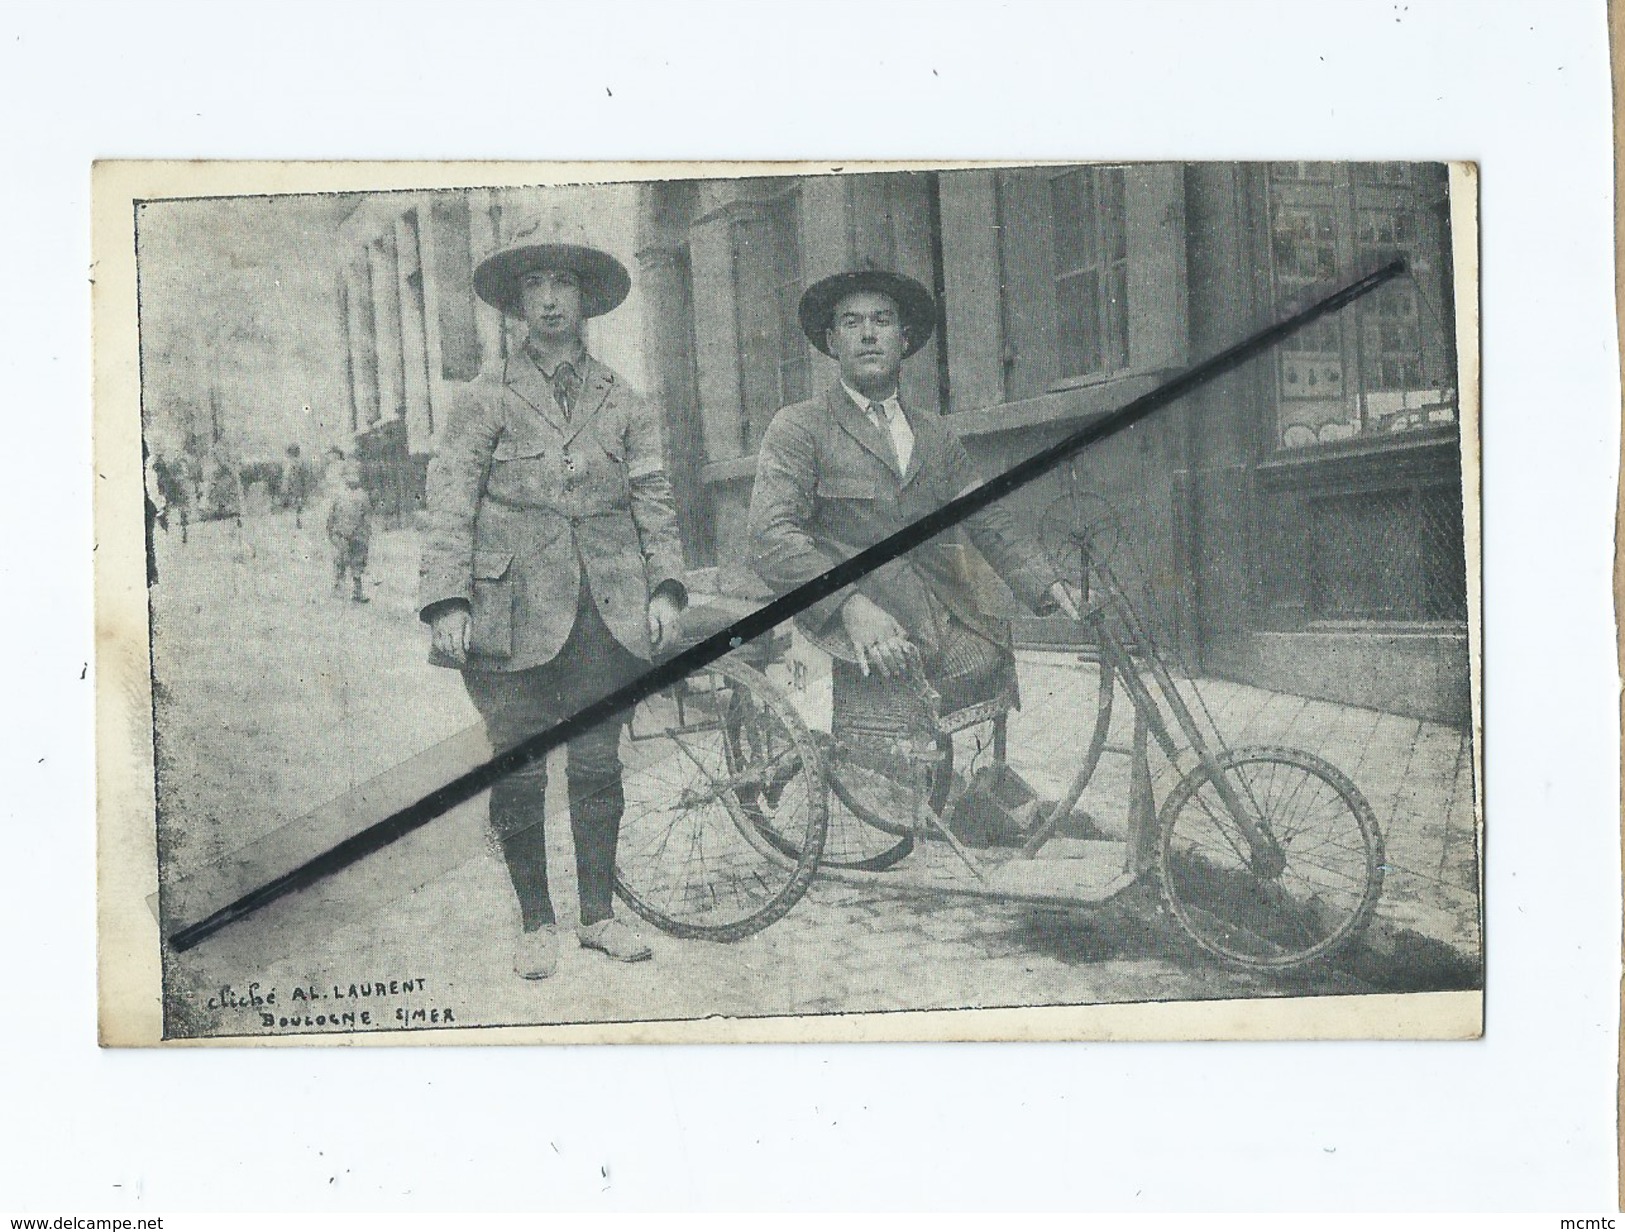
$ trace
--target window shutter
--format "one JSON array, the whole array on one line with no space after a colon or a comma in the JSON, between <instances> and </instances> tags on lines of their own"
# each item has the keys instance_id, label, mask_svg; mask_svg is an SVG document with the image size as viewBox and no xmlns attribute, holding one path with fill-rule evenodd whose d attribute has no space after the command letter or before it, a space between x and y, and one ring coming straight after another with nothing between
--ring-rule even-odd
<instances>
[{"instance_id":1,"label":"window shutter","mask_svg":"<svg viewBox=\"0 0 1625 1232\"><path fill-rule=\"evenodd\" d=\"M952 374L953 411L988 408L1004 399L1004 371L1001 356L1003 343L1000 298L999 222L994 171L977 170L942 173L939 179L945 296L946 337Z\"/></svg>"},{"instance_id":2,"label":"window shutter","mask_svg":"<svg viewBox=\"0 0 1625 1232\"><path fill-rule=\"evenodd\" d=\"M1017 400L1042 394L1058 374L1053 256L1050 245L1050 197L1047 170L1025 169L999 172L997 181L1000 230L1002 287L1004 307L1004 346L1001 360L1006 368L1006 396Z\"/></svg>"},{"instance_id":3,"label":"window shutter","mask_svg":"<svg viewBox=\"0 0 1625 1232\"><path fill-rule=\"evenodd\" d=\"M1188 361L1184 176L1183 164L1135 164L1124 168L1128 260L1129 367L1137 371L1182 366Z\"/></svg>"},{"instance_id":4,"label":"window shutter","mask_svg":"<svg viewBox=\"0 0 1625 1232\"><path fill-rule=\"evenodd\" d=\"M468 201L460 195L447 200L434 202L430 210L426 254L432 254L430 280L435 290L435 314L439 337L441 378L449 381L471 381L480 371L480 352L472 278L473 260Z\"/></svg>"},{"instance_id":5,"label":"window shutter","mask_svg":"<svg viewBox=\"0 0 1625 1232\"><path fill-rule=\"evenodd\" d=\"M734 266L736 330L739 344L739 364L742 410L742 452L754 453L770 418L779 407L779 312L772 283L774 239L770 220L763 213L753 212L733 220L731 240Z\"/></svg>"}]
</instances>

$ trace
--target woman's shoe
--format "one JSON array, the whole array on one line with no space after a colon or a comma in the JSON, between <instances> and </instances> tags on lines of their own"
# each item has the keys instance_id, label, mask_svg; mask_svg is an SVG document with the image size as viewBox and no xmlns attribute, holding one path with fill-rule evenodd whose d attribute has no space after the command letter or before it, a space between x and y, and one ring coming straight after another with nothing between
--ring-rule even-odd
<instances>
[{"instance_id":1,"label":"woman's shoe","mask_svg":"<svg viewBox=\"0 0 1625 1232\"><path fill-rule=\"evenodd\" d=\"M557 968L560 950L557 925L549 924L533 931L522 931L515 948L514 971L524 979L544 979L554 974Z\"/></svg>"},{"instance_id":2,"label":"woman's shoe","mask_svg":"<svg viewBox=\"0 0 1625 1232\"><path fill-rule=\"evenodd\" d=\"M652 957L652 951L631 928L618 919L612 917L591 925L578 927L577 936L582 947L601 951L617 961L629 963L646 960Z\"/></svg>"}]
</instances>

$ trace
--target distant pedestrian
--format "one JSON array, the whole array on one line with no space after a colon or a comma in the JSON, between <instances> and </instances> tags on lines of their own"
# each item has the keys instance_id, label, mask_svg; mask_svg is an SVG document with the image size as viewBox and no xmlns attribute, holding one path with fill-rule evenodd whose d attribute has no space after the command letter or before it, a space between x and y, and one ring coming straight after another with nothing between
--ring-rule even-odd
<instances>
[{"instance_id":1,"label":"distant pedestrian","mask_svg":"<svg viewBox=\"0 0 1625 1232\"><path fill-rule=\"evenodd\" d=\"M243 490L241 476L234 459L221 450L212 460L208 471L206 503L210 516L234 520L239 528L242 524Z\"/></svg>"},{"instance_id":2,"label":"distant pedestrian","mask_svg":"<svg viewBox=\"0 0 1625 1232\"><path fill-rule=\"evenodd\" d=\"M342 474L346 459L344 451L337 446L329 446L323 453L319 471L314 475L313 499L330 500L345 489Z\"/></svg>"},{"instance_id":3,"label":"distant pedestrian","mask_svg":"<svg viewBox=\"0 0 1625 1232\"><path fill-rule=\"evenodd\" d=\"M158 524L168 533L172 517L179 520L182 544L187 542L189 514L193 493L186 463L164 454L158 454L151 459L151 469L158 496Z\"/></svg>"},{"instance_id":4,"label":"distant pedestrian","mask_svg":"<svg viewBox=\"0 0 1625 1232\"><path fill-rule=\"evenodd\" d=\"M281 495L283 507L294 510L296 528L302 528L302 514L311 496L315 483L309 466L303 461L299 444L290 444L287 448L282 480Z\"/></svg>"},{"instance_id":5,"label":"distant pedestrian","mask_svg":"<svg viewBox=\"0 0 1625 1232\"><path fill-rule=\"evenodd\" d=\"M326 532L334 550L334 592L342 595L346 573L351 576L353 585L351 600L362 604L369 601L363 590L363 575L367 564L370 539L370 499L362 486L360 466L353 460L342 465L343 486L335 495L327 520Z\"/></svg>"}]
</instances>

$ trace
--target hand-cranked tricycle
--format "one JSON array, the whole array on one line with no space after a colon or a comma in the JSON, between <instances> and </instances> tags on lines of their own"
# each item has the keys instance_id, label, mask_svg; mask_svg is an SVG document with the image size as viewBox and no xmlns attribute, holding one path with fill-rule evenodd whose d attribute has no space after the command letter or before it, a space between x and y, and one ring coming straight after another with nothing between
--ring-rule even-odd
<instances>
[{"instance_id":1,"label":"hand-cranked tricycle","mask_svg":"<svg viewBox=\"0 0 1625 1232\"><path fill-rule=\"evenodd\" d=\"M1357 938L1371 917L1382 887L1383 842L1371 807L1347 776L1316 754L1283 747L1226 748L1212 721L1199 722L1187 694L1201 707L1194 679L1180 684L1100 551L1097 529L1079 528L1072 541L1084 604L1073 775L1060 799L1042 802L1007 762L1008 720L1018 698L1013 656L1007 678L968 697L948 683L865 675L837 641L795 626L750 643L636 707L623 737L626 803L618 860L617 892L637 914L674 936L733 942L782 919L821 873L913 891L1077 907L1102 904L1154 872L1169 910L1197 945L1217 958L1279 971L1325 959ZM1111 839L1076 825L1074 809L1105 755L1119 686L1134 710L1132 772L1127 834ZM1177 775L1156 807L1146 758L1153 741ZM969 772L955 772L955 737L991 755Z\"/></svg>"}]
</instances>

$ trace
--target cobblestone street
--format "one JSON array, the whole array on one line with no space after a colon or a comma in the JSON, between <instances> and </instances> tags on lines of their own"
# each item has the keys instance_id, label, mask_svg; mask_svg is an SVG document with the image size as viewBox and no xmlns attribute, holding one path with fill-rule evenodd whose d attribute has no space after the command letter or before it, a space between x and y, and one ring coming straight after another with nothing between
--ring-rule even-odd
<instances>
[{"instance_id":1,"label":"cobblestone street","mask_svg":"<svg viewBox=\"0 0 1625 1232\"><path fill-rule=\"evenodd\" d=\"M490 1025L1222 998L1364 992L1373 985L1340 969L1285 980L1224 967L1198 954L1159 905L1154 882L1140 885L1098 911L1065 911L954 897L907 895L820 879L782 922L733 945L679 940L646 929L655 961L625 968L568 943L557 976L538 984L517 980L509 967L517 914L504 870L486 840L482 797L317 886L275 903L167 963L171 1032L186 1034L440 1025ZM408 528L375 533L365 606L334 596L317 514L298 532L287 514L251 513L240 527L221 521L194 527L188 545L160 534L154 595L162 844L172 878L216 866L251 844L312 854L370 807L378 817L481 759L474 714L453 674L426 665L426 634L412 609L416 540ZM1370 798L1385 828L1390 868L1379 920L1469 954L1476 949L1475 852L1467 743L1450 728L1204 681L1205 701L1233 742L1306 744L1345 768ZM1074 761L1064 718L1086 670L1062 654L1023 655L1024 709L1011 726L1011 761L1047 798L1059 795ZM1109 757L1081 804L1107 833L1120 826L1128 793L1126 758ZM549 835L555 901L562 920L575 914L568 827L551 792ZM1129 706L1119 706L1112 742L1128 740ZM343 798L352 815L321 812Z\"/></svg>"}]
</instances>

